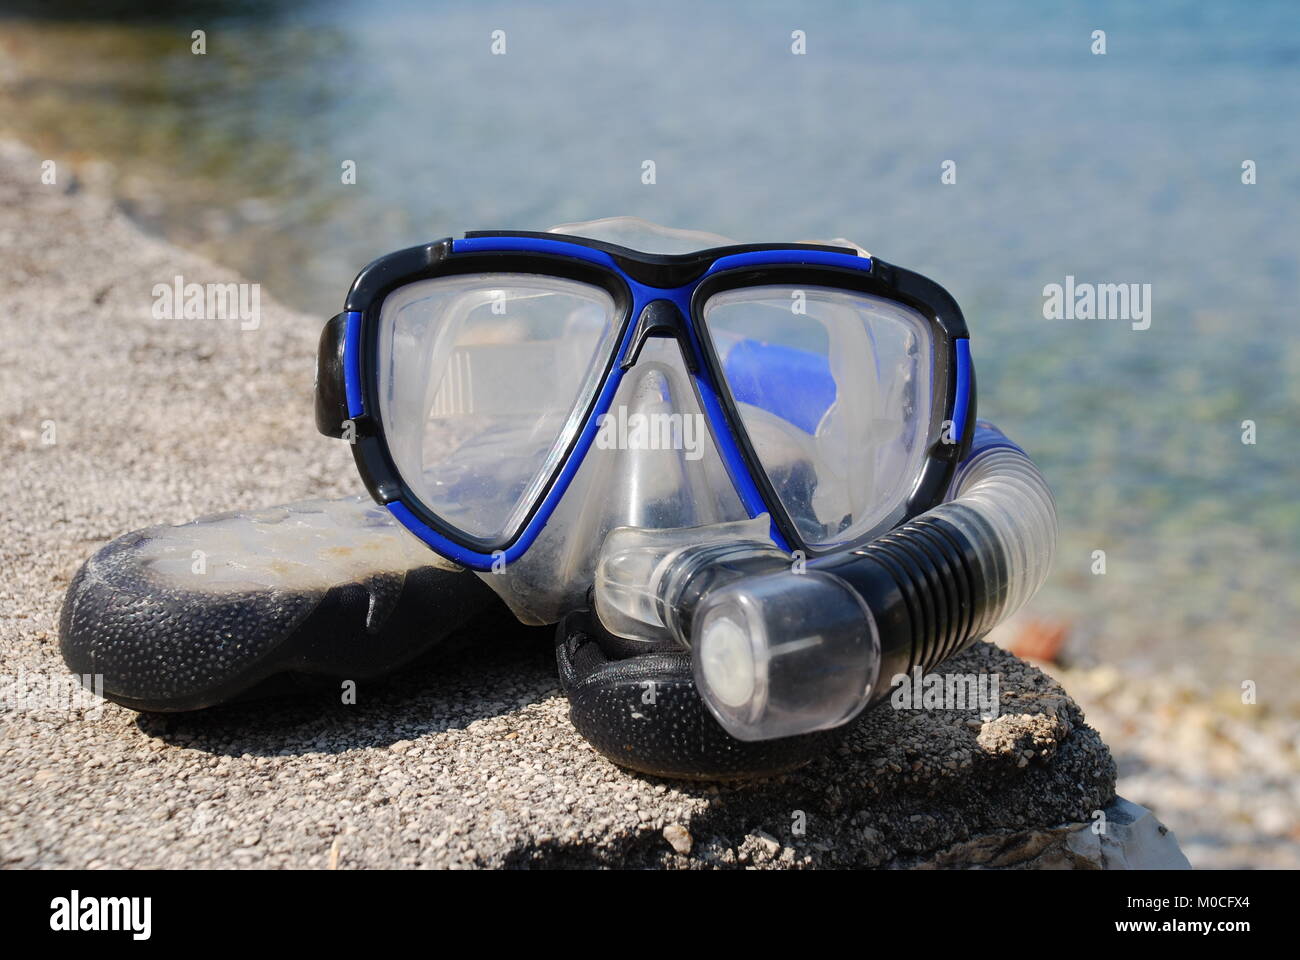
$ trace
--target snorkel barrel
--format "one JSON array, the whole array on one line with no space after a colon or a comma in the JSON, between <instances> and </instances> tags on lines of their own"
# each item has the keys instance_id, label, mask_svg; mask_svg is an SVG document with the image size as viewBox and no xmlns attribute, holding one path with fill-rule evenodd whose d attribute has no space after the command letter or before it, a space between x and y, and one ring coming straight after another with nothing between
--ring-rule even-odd
<instances>
[{"instance_id":1,"label":"snorkel barrel","mask_svg":"<svg viewBox=\"0 0 1300 960\"><path fill-rule=\"evenodd\" d=\"M621 538L612 533L600 560L594 596L596 612L608 629L626 636L671 636L691 649L696 686L712 713L729 734L742 741L769 740L838 727L888 695L893 676L928 670L967 647L1019 609L1038 590L1051 567L1056 541L1055 505L1044 479L1027 455L988 422L979 421L968 458L961 463L944 502L858 549L797 564L761 536L761 525L704 543L689 547L653 542L655 533L684 535L687 531L637 531Z\"/></svg>"}]
</instances>

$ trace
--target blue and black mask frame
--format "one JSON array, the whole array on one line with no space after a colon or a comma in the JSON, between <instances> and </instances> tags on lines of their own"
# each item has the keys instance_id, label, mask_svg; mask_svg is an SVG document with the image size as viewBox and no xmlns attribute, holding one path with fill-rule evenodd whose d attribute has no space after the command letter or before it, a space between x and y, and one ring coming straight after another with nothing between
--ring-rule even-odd
<instances>
[{"instance_id":1,"label":"blue and black mask frame","mask_svg":"<svg viewBox=\"0 0 1300 960\"><path fill-rule=\"evenodd\" d=\"M906 502L903 519L910 519L940 502L961 459L969 452L976 414L975 383L966 324L957 303L940 285L921 275L846 247L806 244L731 245L683 254L648 254L598 240L552 233L477 231L394 252L371 262L356 278L341 313L328 322L321 337L317 364L316 423L323 435L349 438L360 475L371 496L437 553L474 570L487 570L502 559L509 565L530 548L558 505L594 440L600 417L608 412L623 374L635 364L649 338L676 339L698 402L731 481L750 517L770 516L772 541L780 548L814 558L868 543L880 530L864 531L851 540L825 544L808 542L781 502L752 444L737 405L744 387L732 382L707 333L702 305L718 293L752 285L817 286L870 294L915 310L931 325L932 393L926 451ZM618 327L601 379L563 453L519 524L497 537L473 536L430 509L397 469L378 414L378 335L384 298L408 284L442 277L493 272L563 278L601 288L614 300Z\"/></svg>"}]
</instances>

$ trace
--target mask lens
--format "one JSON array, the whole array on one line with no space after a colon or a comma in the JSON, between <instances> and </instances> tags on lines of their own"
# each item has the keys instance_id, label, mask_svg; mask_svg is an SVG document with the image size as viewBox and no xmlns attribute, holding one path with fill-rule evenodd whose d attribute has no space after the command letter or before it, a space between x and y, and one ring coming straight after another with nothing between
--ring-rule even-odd
<instances>
[{"instance_id":1,"label":"mask lens","mask_svg":"<svg viewBox=\"0 0 1300 960\"><path fill-rule=\"evenodd\" d=\"M431 513L472 537L498 541L515 533L522 525L581 425L584 413L599 387L617 334L614 301L604 289L571 280L540 275L492 273L442 277L404 286L387 295L381 310L378 341L378 381L381 418L390 454L403 480Z\"/></svg>"},{"instance_id":2,"label":"mask lens","mask_svg":"<svg viewBox=\"0 0 1300 960\"><path fill-rule=\"evenodd\" d=\"M896 521L923 463L931 413L932 347L929 323L921 314L904 305L869 294L823 287L782 286L736 288L711 297L703 307L703 322L756 455L789 516L808 545L827 546L853 541L882 525Z\"/></svg>"}]
</instances>

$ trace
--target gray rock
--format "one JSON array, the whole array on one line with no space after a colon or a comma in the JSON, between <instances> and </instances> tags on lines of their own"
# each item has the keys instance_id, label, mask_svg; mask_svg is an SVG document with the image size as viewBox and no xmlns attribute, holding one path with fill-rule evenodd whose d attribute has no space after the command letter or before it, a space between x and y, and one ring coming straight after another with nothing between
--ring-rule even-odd
<instances>
[{"instance_id":1,"label":"gray rock","mask_svg":"<svg viewBox=\"0 0 1300 960\"><path fill-rule=\"evenodd\" d=\"M1170 830L1148 809L1117 796L1091 823L1066 823L1046 829L1023 830L988 834L957 844L915 865L923 869L1137 870L1190 870L1191 866Z\"/></svg>"},{"instance_id":2,"label":"gray rock","mask_svg":"<svg viewBox=\"0 0 1300 960\"><path fill-rule=\"evenodd\" d=\"M1147 809L1118 796L1089 823L1070 823L1044 829L990 833L955 845L913 865L922 869L958 869L981 868L1008 869L1191 869L1190 864L1180 849L1173 834Z\"/></svg>"},{"instance_id":3,"label":"gray rock","mask_svg":"<svg viewBox=\"0 0 1300 960\"><path fill-rule=\"evenodd\" d=\"M1074 831L1067 843L1072 851L1105 869L1191 869L1190 863L1179 847L1175 835L1149 810L1119 796L1104 812L1106 819L1093 825L1086 831Z\"/></svg>"}]
</instances>

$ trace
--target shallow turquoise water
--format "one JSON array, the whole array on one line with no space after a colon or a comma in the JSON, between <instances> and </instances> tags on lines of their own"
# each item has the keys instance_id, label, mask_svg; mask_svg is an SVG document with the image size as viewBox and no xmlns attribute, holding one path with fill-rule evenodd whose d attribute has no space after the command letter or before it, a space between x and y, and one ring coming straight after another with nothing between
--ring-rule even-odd
<instances>
[{"instance_id":1,"label":"shallow turquoise water","mask_svg":"<svg viewBox=\"0 0 1300 960\"><path fill-rule=\"evenodd\" d=\"M1293 422L1300 404L1299 231L1300 7L1292 3L1001 4L827 3L791 11L786 3L356 3L246 4L237 17L214 18L202 4L166 20L115 20L113 34L118 66L93 85L47 77L34 93L56 104L87 97L115 123L62 141L161 170L160 202L134 204L145 223L208 248L292 302L329 316L357 268L374 254L475 227L541 229L557 223L625 213L750 240L842 236L941 281L962 304L972 329L982 410L1037 455L1057 493L1062 519L1062 554L1038 612L1077 618L1076 653L1137 657L1161 666L1187 659L1215 683L1290 662L1299 605L1300 515ZM1151 284L1151 329L1135 332L1126 320L1044 320L1043 287L1069 275L1086 282ZM208 29L208 56L189 55L187 34L196 23ZM1107 55L1090 53L1092 30L1107 31ZM357 162L357 184L340 184L341 161ZM806 31L807 55L791 54L791 31ZM1242 161L1257 163L1258 184L1241 184ZM506 55L491 55L492 30L505 30ZM956 161L957 184L939 182L943 161ZM1091 573L1093 550L1106 551L1106 576ZM1256 422L1257 444L1241 443L1242 420ZM657 183L642 184L643 161L654 160ZM121 70L122 48L138 67Z\"/></svg>"}]
</instances>

